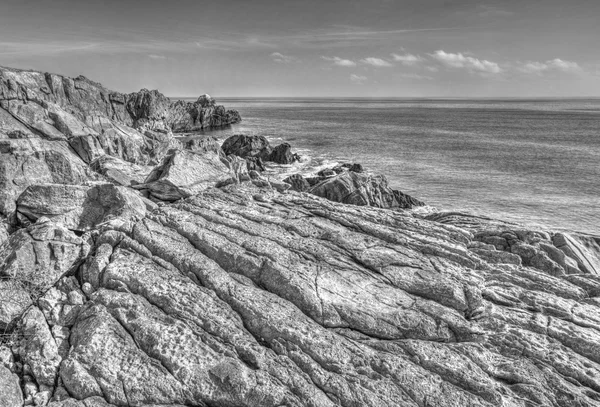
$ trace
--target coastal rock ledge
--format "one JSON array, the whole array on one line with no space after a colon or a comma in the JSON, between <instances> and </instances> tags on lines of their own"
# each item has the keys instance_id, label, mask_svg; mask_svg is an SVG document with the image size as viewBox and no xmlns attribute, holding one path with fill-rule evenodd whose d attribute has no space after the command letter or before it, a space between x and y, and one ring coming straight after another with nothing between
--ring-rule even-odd
<instances>
[{"instance_id":1,"label":"coastal rock ledge","mask_svg":"<svg viewBox=\"0 0 600 407\"><path fill-rule=\"evenodd\" d=\"M0 407L28 405L59 407L310 406L383 407L528 406L592 407L600 405L600 236L530 229L497 220L446 211L422 217L399 204L419 205L421 201L393 192L398 205L380 205L375 201L345 203L291 189L291 184L265 179L237 155L227 156L211 138L185 143L176 142L169 131L159 132L155 112L116 117L117 111L104 111L96 117L113 130L102 133L115 144L103 144L87 115L109 106L76 90L94 83L87 80L59 80L71 96L58 96L56 80L37 73L0 69L5 88L0 95L14 107L0 109L0 191L0 393ZM87 126L81 137L96 136L99 156L89 163L76 153L67 130ZM48 130L50 106L70 112L62 129ZM369 177L358 164L338 173L321 175L328 180ZM201 116L162 122L172 130ZM126 105L129 101L107 92L104 101ZM296 177L294 189L318 187ZM92 152L93 143L80 143L81 151ZM205 97L196 106L212 107Z\"/></svg>"}]
</instances>

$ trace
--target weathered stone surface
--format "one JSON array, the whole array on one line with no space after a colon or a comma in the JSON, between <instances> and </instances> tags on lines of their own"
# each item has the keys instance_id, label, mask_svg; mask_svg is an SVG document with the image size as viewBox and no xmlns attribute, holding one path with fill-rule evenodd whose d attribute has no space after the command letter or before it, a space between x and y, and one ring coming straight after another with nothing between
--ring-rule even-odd
<instances>
[{"instance_id":1,"label":"weathered stone surface","mask_svg":"<svg viewBox=\"0 0 600 407\"><path fill-rule=\"evenodd\" d=\"M74 184L81 184L91 178L87 171L85 163L70 150L66 142L50 141L39 139L0 139L0 215L9 215L15 208L15 202L17 198L29 185L45 183Z\"/></svg>"},{"instance_id":2,"label":"weathered stone surface","mask_svg":"<svg viewBox=\"0 0 600 407\"><path fill-rule=\"evenodd\" d=\"M112 156L106 155L102 155L90 163L90 168L94 171L104 176L109 181L116 185L127 186L143 183L154 167L134 164Z\"/></svg>"},{"instance_id":3,"label":"weathered stone surface","mask_svg":"<svg viewBox=\"0 0 600 407\"><path fill-rule=\"evenodd\" d=\"M0 280L0 333L5 332L9 332L15 320L17 320L30 305L32 305L32 300L26 288L28 286L21 282L6 278Z\"/></svg>"},{"instance_id":4,"label":"weathered stone surface","mask_svg":"<svg viewBox=\"0 0 600 407\"><path fill-rule=\"evenodd\" d=\"M31 370L33 376L38 384L53 388L55 384L61 358L58 353L58 349L42 312L36 307L30 307L23 317L20 322L20 330L22 337L19 349L19 355L23 363L27 364Z\"/></svg>"},{"instance_id":5,"label":"weathered stone surface","mask_svg":"<svg viewBox=\"0 0 600 407\"><path fill-rule=\"evenodd\" d=\"M18 407L23 405L23 397L19 383L19 377L11 372L5 367L0 365L0 407Z\"/></svg>"},{"instance_id":6,"label":"weathered stone surface","mask_svg":"<svg viewBox=\"0 0 600 407\"><path fill-rule=\"evenodd\" d=\"M36 298L54 284L64 275L74 270L79 263L86 257L90 249L89 244L69 230L46 219L27 228L16 231L3 246L0 246L0 278L19 283L32 297Z\"/></svg>"},{"instance_id":7,"label":"weathered stone surface","mask_svg":"<svg viewBox=\"0 0 600 407\"><path fill-rule=\"evenodd\" d=\"M80 400L98 396L112 404L311 406L355 405L368 406L410 405L453 406L531 405L595 406L600 398L600 362L597 345L600 334L600 303L586 300L594 283L551 276L529 267L488 260L471 250L473 233L450 225L416 219L407 213L338 204L304 194L278 194L241 184L224 191L211 189L175 204L163 206L128 232L106 231L98 240L103 249L96 252L95 292L84 306L70 332L71 351L60 366L60 375L68 394Z\"/></svg>"},{"instance_id":8,"label":"weathered stone surface","mask_svg":"<svg viewBox=\"0 0 600 407\"><path fill-rule=\"evenodd\" d=\"M584 272L593 274L600 275L600 237L563 233L557 233L552 239L554 245L564 252L566 256L575 260L579 269Z\"/></svg>"},{"instance_id":9,"label":"weathered stone surface","mask_svg":"<svg viewBox=\"0 0 600 407\"><path fill-rule=\"evenodd\" d=\"M182 150L174 153L164 159L162 164L153 170L146 180L144 184L136 185L135 189L147 189L154 198L165 201L173 201L193 195L230 177L229 169L218 154L212 152L198 153L186 150Z\"/></svg>"},{"instance_id":10,"label":"weathered stone surface","mask_svg":"<svg viewBox=\"0 0 600 407\"><path fill-rule=\"evenodd\" d=\"M184 148L198 153L213 152L218 154L222 154L221 146L217 138L212 136L206 136L202 137L195 137L188 140L183 143Z\"/></svg>"},{"instance_id":11,"label":"weathered stone surface","mask_svg":"<svg viewBox=\"0 0 600 407\"><path fill-rule=\"evenodd\" d=\"M51 184L29 186L17 200L17 211L34 222L41 217L47 217L71 230L86 231L96 228L101 224L115 218L128 219L141 219L146 213L146 205L138 194L130 189L110 184L100 184L92 186L82 186Z\"/></svg>"},{"instance_id":12,"label":"weathered stone surface","mask_svg":"<svg viewBox=\"0 0 600 407\"><path fill-rule=\"evenodd\" d=\"M374 175L347 171L333 177L328 178L308 190L309 193L337 202L363 206L373 206L383 208L411 208L415 206L423 205L423 203L413 198L398 191L393 190L388 186L386 177L382 175Z\"/></svg>"},{"instance_id":13,"label":"weathered stone surface","mask_svg":"<svg viewBox=\"0 0 600 407\"><path fill-rule=\"evenodd\" d=\"M300 174L294 174L284 179L283 181L290 184L291 185L291 189L298 192L304 192L309 190L311 186L305 178Z\"/></svg>"}]
</instances>

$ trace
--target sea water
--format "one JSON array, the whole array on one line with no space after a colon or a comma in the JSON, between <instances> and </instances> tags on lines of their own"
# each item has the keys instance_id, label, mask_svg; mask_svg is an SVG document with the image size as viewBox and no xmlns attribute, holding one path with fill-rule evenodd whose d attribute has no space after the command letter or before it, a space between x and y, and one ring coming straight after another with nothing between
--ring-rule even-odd
<instances>
[{"instance_id":1,"label":"sea water","mask_svg":"<svg viewBox=\"0 0 600 407\"><path fill-rule=\"evenodd\" d=\"M489 216L533 226L600 234L600 99L481 100L395 99L221 99L217 101L228 109L237 109L243 118L243 122L211 133L220 138L239 133L264 135L274 143L287 142L297 151L309 158L313 169L336 162L360 162L367 170L386 174L392 187L414 196L441 210L462 211Z\"/></svg>"}]
</instances>

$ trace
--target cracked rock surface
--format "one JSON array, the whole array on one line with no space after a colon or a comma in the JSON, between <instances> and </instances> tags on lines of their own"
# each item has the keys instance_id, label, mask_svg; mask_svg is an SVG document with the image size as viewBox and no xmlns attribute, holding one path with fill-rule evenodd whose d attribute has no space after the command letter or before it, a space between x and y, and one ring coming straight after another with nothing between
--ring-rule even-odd
<instances>
[{"instance_id":1,"label":"cracked rock surface","mask_svg":"<svg viewBox=\"0 0 600 407\"><path fill-rule=\"evenodd\" d=\"M411 213L337 204L308 194L268 192L246 184L220 190L212 188L188 199L160 207L127 228L105 229L94 238L94 250L77 275L88 292L67 332L70 348L60 359L53 406L105 405L306 406L499 406L596 406L600 401L600 309L598 275L588 273L552 275L535 267L487 259L474 250L475 234L465 228L413 217ZM45 365L44 375L53 371Z\"/></svg>"}]
</instances>

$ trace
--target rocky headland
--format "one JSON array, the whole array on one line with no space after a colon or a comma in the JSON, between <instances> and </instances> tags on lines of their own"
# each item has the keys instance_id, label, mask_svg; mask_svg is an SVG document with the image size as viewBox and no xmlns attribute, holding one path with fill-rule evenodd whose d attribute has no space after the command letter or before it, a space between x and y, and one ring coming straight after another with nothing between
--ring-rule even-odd
<instances>
[{"instance_id":1,"label":"rocky headland","mask_svg":"<svg viewBox=\"0 0 600 407\"><path fill-rule=\"evenodd\" d=\"M74 78L0 67L0 407L30 405L60 407L161 406L442 406L600 406L600 237L527 228L498 220L445 211L423 216L409 209L424 203L389 186L385 177L351 162L307 176L296 174L281 180L263 175L269 163L289 164L298 159L287 142L274 147L262 136L235 135L222 144L209 135L181 141L176 135L235 123L242 118L205 95L193 103L173 102L155 90L121 95L83 77Z\"/></svg>"}]
</instances>

